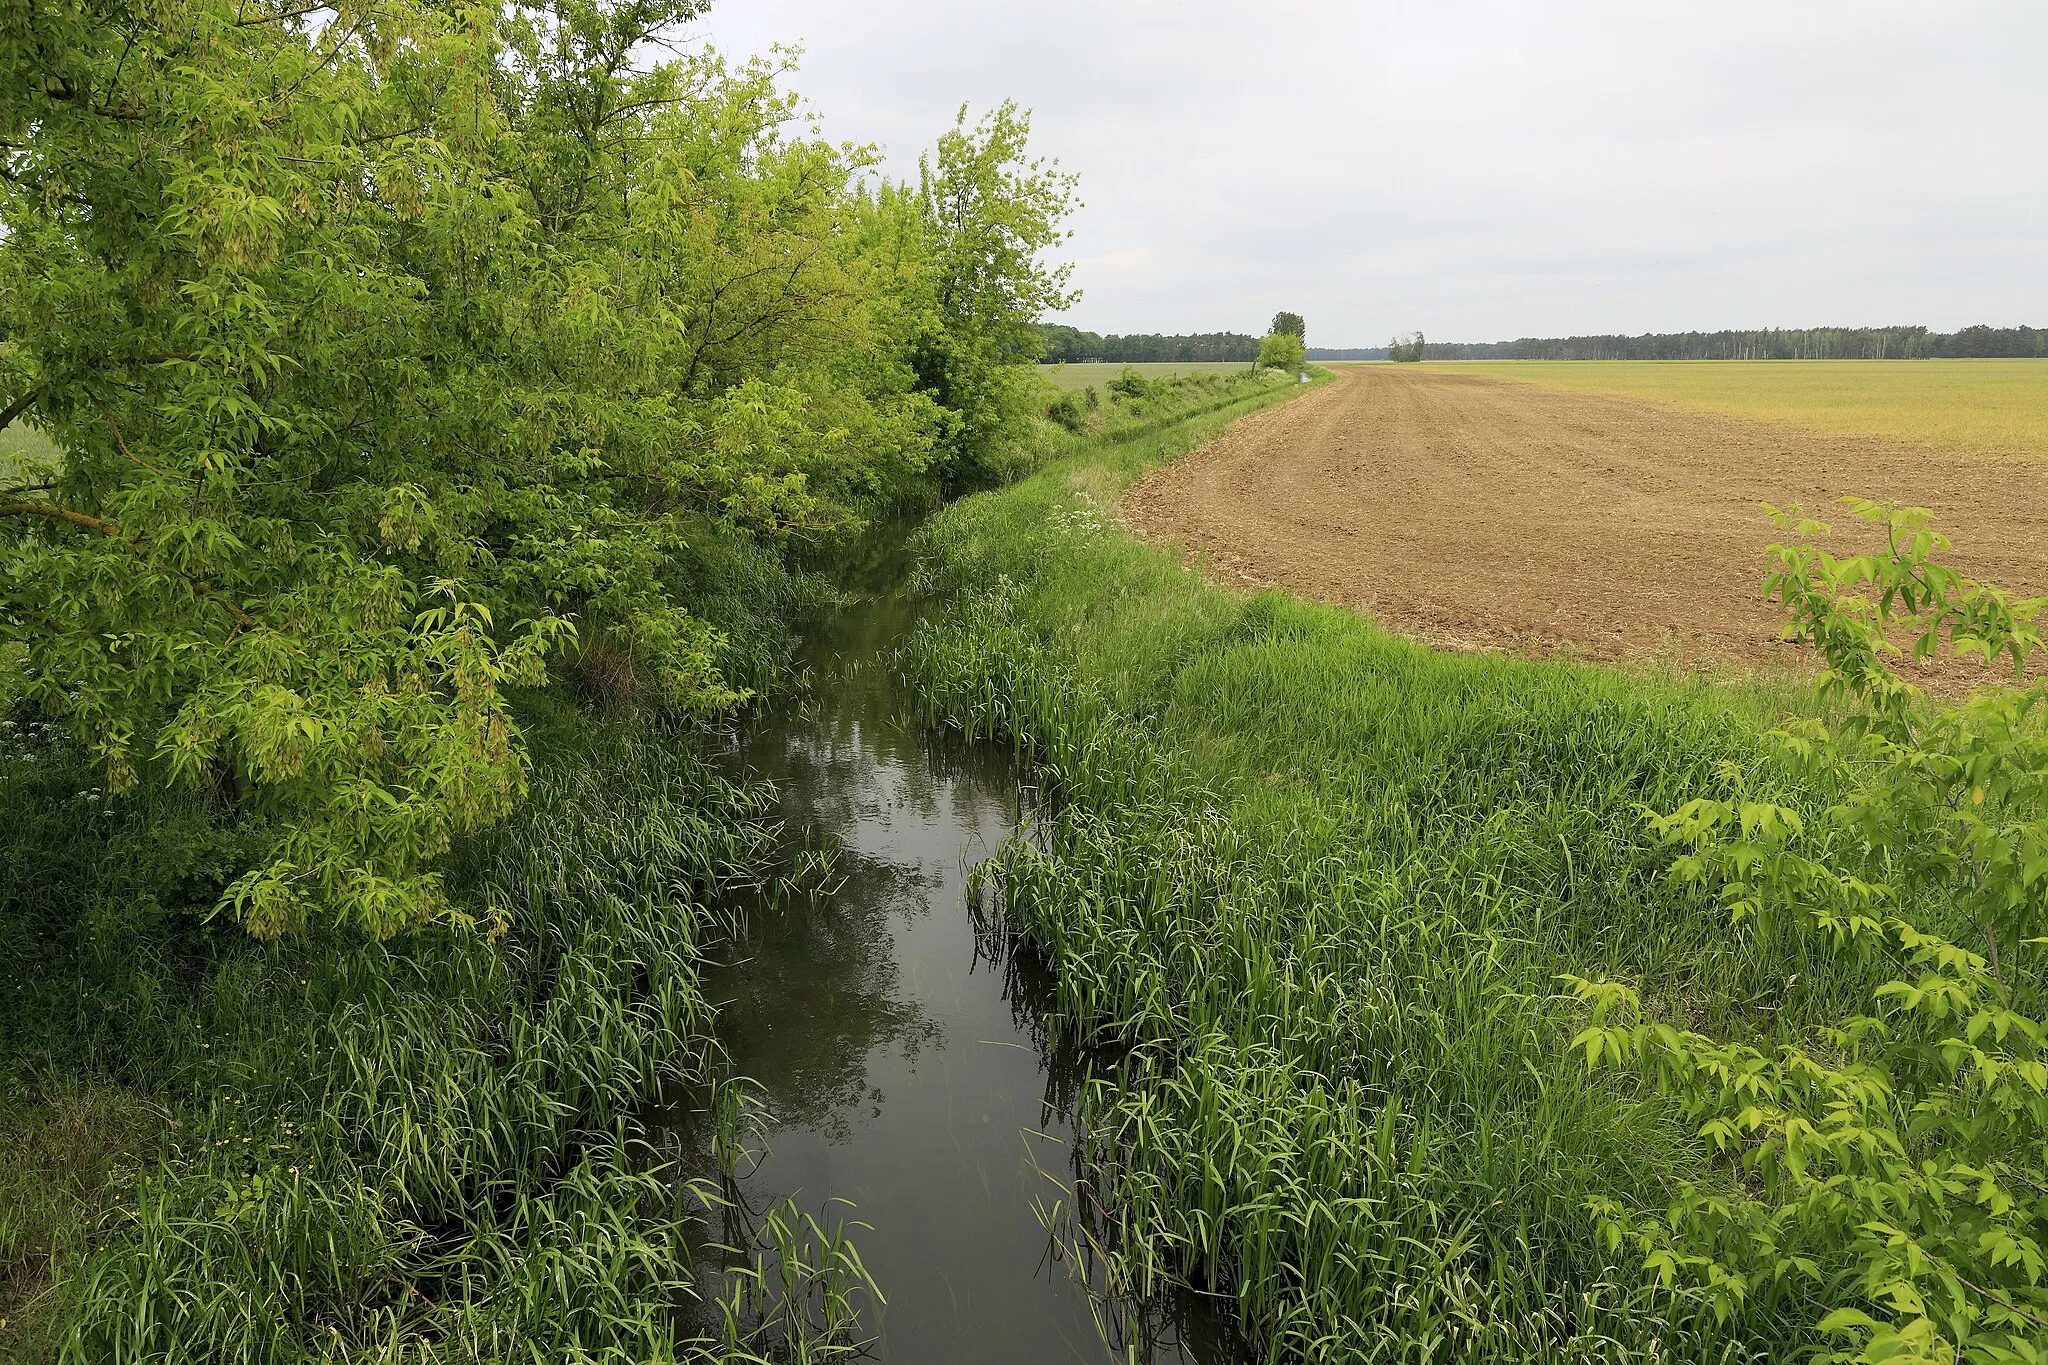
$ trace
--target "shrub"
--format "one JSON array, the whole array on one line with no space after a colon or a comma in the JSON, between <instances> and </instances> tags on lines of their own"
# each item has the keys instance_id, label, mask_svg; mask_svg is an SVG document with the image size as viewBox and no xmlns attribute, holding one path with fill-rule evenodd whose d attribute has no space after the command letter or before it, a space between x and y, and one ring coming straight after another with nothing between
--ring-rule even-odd
<instances>
[{"instance_id":1,"label":"shrub","mask_svg":"<svg viewBox=\"0 0 2048 1365\"><path fill-rule=\"evenodd\" d=\"M1853 501L1854 513L1888 528L1886 553L1837 559L1818 546L1826 526L1777 514L1799 543L1774 546L1769 588L1789 610L1788 636L1815 645L1825 662L1820 697L1836 718L1792 720L1773 735L1806 791L1832 794L1817 819L1728 764L1718 791L1648 817L1650 828L1676 851L1671 876L1711 888L1745 933L1788 936L1815 956L1854 955L1886 969L1872 1008L1769 1048L1726 1043L1663 1021L1622 983L1566 978L1593 1018L1574 1041L1592 1066L1631 1068L1683 1104L1721 1165L1716 1181L1682 1184L1666 1210L1642 1214L1594 1201L1610 1246L1632 1240L1652 1272L1703 1297L1719 1317L1780 1286L1800 1286L1828 1309L1816 1325L1841 1345L1827 1360L2042 1362L2048 1331L2043 1242L2048 1219L2048 1009L2040 965L2048 934L2048 682L2027 679L2042 641L2034 621L2048 599L2019 600L1935 561L1950 543L1931 529L1928 512ZM1978 692L1960 704L1934 705L1892 668L1905 637L1916 661L1942 652L2012 665L2017 685Z\"/></svg>"},{"instance_id":2,"label":"shrub","mask_svg":"<svg viewBox=\"0 0 2048 1365\"><path fill-rule=\"evenodd\" d=\"M1270 368L1299 374L1306 366L1306 356L1301 337L1288 333L1275 333L1262 339L1257 362L1258 368Z\"/></svg>"},{"instance_id":3,"label":"shrub","mask_svg":"<svg viewBox=\"0 0 2048 1365\"><path fill-rule=\"evenodd\" d=\"M1088 413L1081 400L1071 391L1058 396L1047 408L1046 417L1067 430L1078 434L1085 424Z\"/></svg>"},{"instance_id":4,"label":"shrub","mask_svg":"<svg viewBox=\"0 0 2048 1365\"><path fill-rule=\"evenodd\" d=\"M1134 400L1140 400L1153 396L1160 386L1157 381L1148 380L1127 364L1116 378L1109 381L1106 386L1114 399L1118 397Z\"/></svg>"}]
</instances>

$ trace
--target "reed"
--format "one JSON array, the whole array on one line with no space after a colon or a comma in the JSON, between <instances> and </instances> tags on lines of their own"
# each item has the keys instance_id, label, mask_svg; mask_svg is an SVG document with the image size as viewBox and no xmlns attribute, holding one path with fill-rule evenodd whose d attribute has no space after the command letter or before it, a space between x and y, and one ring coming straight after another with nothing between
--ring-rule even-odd
<instances>
[{"instance_id":1,"label":"reed","mask_svg":"<svg viewBox=\"0 0 2048 1365\"><path fill-rule=\"evenodd\" d=\"M429 931L384 944L337 938L261 946L225 937L194 990L157 992L147 1010L129 993L127 1029L165 1040L147 1066L174 1127L116 1180L85 1245L48 1292L23 1351L64 1361L659 1361L817 1359L850 1347L866 1273L843 1237L780 1209L734 1224L718 1159L647 1120L683 1098L714 1116L737 1108L698 976L707 945L734 930L727 908L767 877L778 835L764 790L731 785L693 755L690 738L621 724L553 758L525 811L506 829L461 851L448 876L480 914L500 917L497 940ZM709 1228L723 1228L732 1247L706 1252Z\"/></svg>"},{"instance_id":2,"label":"reed","mask_svg":"<svg viewBox=\"0 0 2048 1365\"><path fill-rule=\"evenodd\" d=\"M989 868L1011 926L1057 964L1057 1029L1105 1058L1082 1100L1091 1157L1066 1207L1123 1292L1141 1295L1171 1279L1235 1297L1246 1332L1272 1360L1762 1359L1810 1345L1802 1287L1784 1283L1725 1320L1606 1245L1586 1208L1594 1196L1653 1209L1676 1178L1704 1173L1699 1144L1677 1114L1632 1082L1590 1075L1564 1048L1582 1018L1559 998L1558 973L1594 969L1635 981L1711 1032L1764 1039L1860 997L1873 983L1783 944L1731 932L1722 913L1666 879L1639 812L1698 790L1729 757L1758 761L1760 731L1787 699L1767 688L1419 648L1339 609L1225 590L1115 527L1112 499L1141 469L1207 434L1200 428L1082 449L1023 485L956 503L924 528L917 581L936 605L901 657L935 721L1009 742L1033 761L1049 794L1034 824Z\"/></svg>"},{"instance_id":3,"label":"reed","mask_svg":"<svg viewBox=\"0 0 2048 1365\"><path fill-rule=\"evenodd\" d=\"M260 945L228 926L194 927L189 907L209 902L208 875L237 855L200 793L107 802L77 784L81 765L57 732L1 717L0 796L18 816L0 829L0 930L17 950L1 963L0 1134L38 1158L0 1176L0 1345L29 1360L400 1361L823 1359L858 1346L858 1305L877 1295L843 1220L826 1225L788 1205L748 1210L728 1175L759 1130L751 1094L720 1057L698 971L711 944L737 936L736 906L772 903L763 882L819 876L817 858L784 858L765 790L732 786L700 759L695 737L613 717L596 723L538 700L528 724L542 758L532 798L509 827L462 848L442 873L490 936L420 932L383 945L330 934ZM1163 449L1288 392L1268 383L1186 385L1118 416L1131 448ZM760 677L782 667L782 639L771 627L821 597L817 582L751 562L704 563L702 585L768 603L752 619ZM1016 457L1030 467L1074 449L1072 437L1049 426Z\"/></svg>"}]
</instances>

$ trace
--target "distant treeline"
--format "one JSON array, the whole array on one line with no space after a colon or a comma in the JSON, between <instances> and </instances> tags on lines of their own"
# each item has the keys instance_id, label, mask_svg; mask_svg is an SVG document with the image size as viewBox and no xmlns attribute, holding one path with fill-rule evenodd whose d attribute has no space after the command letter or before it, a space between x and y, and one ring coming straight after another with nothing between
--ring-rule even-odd
<instances>
[{"instance_id":1,"label":"distant treeline","mask_svg":"<svg viewBox=\"0 0 2048 1365\"><path fill-rule=\"evenodd\" d=\"M1856 359L2048 356L2048 329L1979 326L1944 334L1920 327L1777 329L1666 334L1580 336L1557 339L1526 338L1498 343L1426 343L1427 360L1525 359L1530 360L1647 360ZM1315 351L1310 358L1382 358L1385 353Z\"/></svg>"},{"instance_id":2,"label":"distant treeline","mask_svg":"<svg viewBox=\"0 0 2048 1365\"><path fill-rule=\"evenodd\" d=\"M1134 363L1223 361L1251 363L1258 357L1259 338L1235 333L1180 335L1137 334L1104 336L1062 325L1043 324L1040 329L1045 339L1044 361L1048 363L1071 363L1089 361Z\"/></svg>"},{"instance_id":3,"label":"distant treeline","mask_svg":"<svg viewBox=\"0 0 2048 1365\"><path fill-rule=\"evenodd\" d=\"M1426 343L1425 358L1435 360L1743 360L2048 357L2048 328L1978 326L1943 334L1921 327L1777 329L1520 339L1493 343ZM1096 361L1127 362L1254 361L1259 339L1235 333L1105 336L1065 326L1042 324L1046 363ZM1376 361L1390 358L1387 346L1346 348L1312 347L1305 352L1310 361Z\"/></svg>"}]
</instances>

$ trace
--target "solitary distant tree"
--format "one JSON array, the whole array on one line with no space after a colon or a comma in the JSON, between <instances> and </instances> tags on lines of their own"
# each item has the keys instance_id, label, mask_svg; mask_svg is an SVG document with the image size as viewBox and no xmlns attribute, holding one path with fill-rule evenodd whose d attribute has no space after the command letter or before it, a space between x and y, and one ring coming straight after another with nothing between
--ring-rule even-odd
<instances>
[{"instance_id":1,"label":"solitary distant tree","mask_svg":"<svg viewBox=\"0 0 2048 1365\"><path fill-rule=\"evenodd\" d=\"M1269 335L1291 336L1305 343L1305 324L1301 315L1285 311L1276 313L1269 328Z\"/></svg>"},{"instance_id":2,"label":"solitary distant tree","mask_svg":"<svg viewBox=\"0 0 2048 1365\"><path fill-rule=\"evenodd\" d=\"M1410 334L1404 338L1394 338L1389 345L1389 360L1396 362L1420 362L1423 358L1425 342L1423 334L1419 331Z\"/></svg>"},{"instance_id":3,"label":"solitary distant tree","mask_svg":"<svg viewBox=\"0 0 2048 1365\"><path fill-rule=\"evenodd\" d=\"M1300 373L1306 366L1305 351L1299 334L1276 332L1261 339L1256 367L1277 369Z\"/></svg>"}]
</instances>

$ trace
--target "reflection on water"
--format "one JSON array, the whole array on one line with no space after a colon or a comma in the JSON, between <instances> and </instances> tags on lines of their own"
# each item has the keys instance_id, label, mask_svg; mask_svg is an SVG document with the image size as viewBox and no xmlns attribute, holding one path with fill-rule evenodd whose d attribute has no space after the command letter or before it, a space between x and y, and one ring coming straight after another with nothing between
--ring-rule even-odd
<instances>
[{"instance_id":1,"label":"reflection on water","mask_svg":"<svg viewBox=\"0 0 2048 1365\"><path fill-rule=\"evenodd\" d=\"M1135 1350L1106 1341L1086 1289L1055 1256L1035 1209L1064 1199L1073 1175L1073 1065L1053 1066L1038 1015L1047 984L1029 961L1013 960L971 915L966 870L1001 844L1019 820L1020 782L1005 754L992 746L940 742L899 717L881 654L905 628L903 608L880 602L853 611L814 653L815 683L807 703L753 722L731 756L736 767L779 784L792 843L834 848L834 878L818 894L758 911L750 938L708 977L735 1068L765 1088L768 1154L738 1181L746 1205L759 1210L787 1196L829 1225L851 1201L856 1249L888 1302L868 1305L864 1325L875 1359L910 1362L1221 1361L1228 1353L1176 1344L1199 1333L1147 1325L1141 1336L1165 1338Z\"/></svg>"}]
</instances>

